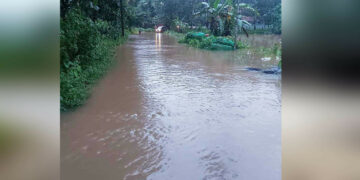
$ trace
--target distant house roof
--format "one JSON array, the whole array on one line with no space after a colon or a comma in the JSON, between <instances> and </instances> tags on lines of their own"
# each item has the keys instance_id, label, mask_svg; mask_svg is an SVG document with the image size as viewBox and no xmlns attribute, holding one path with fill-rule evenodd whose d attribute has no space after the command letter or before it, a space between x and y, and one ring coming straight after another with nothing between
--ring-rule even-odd
<instances>
[{"instance_id":1,"label":"distant house roof","mask_svg":"<svg viewBox=\"0 0 360 180\"><path fill-rule=\"evenodd\" d=\"M242 20L245 20L249 22L253 22L254 21L254 17L246 16L242 16Z\"/></svg>"}]
</instances>

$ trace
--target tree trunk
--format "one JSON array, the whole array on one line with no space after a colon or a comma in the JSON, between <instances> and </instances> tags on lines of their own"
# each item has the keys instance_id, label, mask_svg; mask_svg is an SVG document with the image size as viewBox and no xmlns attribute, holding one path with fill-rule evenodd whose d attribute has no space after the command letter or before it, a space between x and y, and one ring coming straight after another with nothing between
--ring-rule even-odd
<instances>
[{"instance_id":1,"label":"tree trunk","mask_svg":"<svg viewBox=\"0 0 360 180\"><path fill-rule=\"evenodd\" d=\"M237 36L238 30L238 26L236 23L235 27L234 40L234 49L238 48L237 47ZM237 0L233 0L233 3L235 7L235 14L234 12L235 17L237 17L238 11L238 7L236 6L237 4Z\"/></svg>"},{"instance_id":2,"label":"tree trunk","mask_svg":"<svg viewBox=\"0 0 360 180\"><path fill-rule=\"evenodd\" d=\"M245 28L243 27L242 26L242 32L243 30L248 38L249 36L249 35Z\"/></svg>"},{"instance_id":3,"label":"tree trunk","mask_svg":"<svg viewBox=\"0 0 360 180\"><path fill-rule=\"evenodd\" d=\"M217 34L216 27L215 18L213 17L211 17L210 25L210 29L212 33L212 34L216 36Z\"/></svg>"},{"instance_id":4,"label":"tree trunk","mask_svg":"<svg viewBox=\"0 0 360 180\"><path fill-rule=\"evenodd\" d=\"M124 27L125 29L124 18L124 13L123 4L123 0L120 0L120 8L121 22L122 37L126 36L125 35L125 30Z\"/></svg>"},{"instance_id":5,"label":"tree trunk","mask_svg":"<svg viewBox=\"0 0 360 180\"><path fill-rule=\"evenodd\" d=\"M256 30L256 18L254 18L254 30Z\"/></svg>"},{"instance_id":6,"label":"tree trunk","mask_svg":"<svg viewBox=\"0 0 360 180\"><path fill-rule=\"evenodd\" d=\"M231 35L230 22L231 21L227 20L225 21L224 30L224 36L228 36Z\"/></svg>"}]
</instances>

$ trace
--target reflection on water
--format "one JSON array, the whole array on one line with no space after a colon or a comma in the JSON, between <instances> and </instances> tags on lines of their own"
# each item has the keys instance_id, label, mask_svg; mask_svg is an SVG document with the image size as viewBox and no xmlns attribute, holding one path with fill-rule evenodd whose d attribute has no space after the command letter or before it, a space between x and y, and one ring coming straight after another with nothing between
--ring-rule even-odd
<instances>
[{"instance_id":1,"label":"reflection on water","mask_svg":"<svg viewBox=\"0 0 360 180\"><path fill-rule=\"evenodd\" d=\"M162 33L155 33L155 41L156 49L160 50L161 48L161 39Z\"/></svg>"},{"instance_id":2,"label":"reflection on water","mask_svg":"<svg viewBox=\"0 0 360 180\"><path fill-rule=\"evenodd\" d=\"M118 48L117 55L118 64L99 84L88 103L76 112L62 115L62 158L62 177L67 180L130 179L176 180L189 179L262 179L277 180L281 179L281 167L280 76L247 71L246 66L271 66L277 62L272 60L263 62L260 55L243 52L213 52L196 49L177 44L175 40L164 34L146 33L140 36L132 36L130 42Z\"/></svg>"}]
</instances>

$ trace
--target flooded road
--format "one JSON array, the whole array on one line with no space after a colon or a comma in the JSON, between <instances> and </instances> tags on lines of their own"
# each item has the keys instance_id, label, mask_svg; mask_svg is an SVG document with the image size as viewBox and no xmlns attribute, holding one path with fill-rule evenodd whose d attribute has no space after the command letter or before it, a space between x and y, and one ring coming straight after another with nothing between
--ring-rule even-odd
<instances>
[{"instance_id":1,"label":"flooded road","mask_svg":"<svg viewBox=\"0 0 360 180\"><path fill-rule=\"evenodd\" d=\"M116 179L133 180L151 179L156 180L220 180L224 179L255 180L281 180L281 87L279 75L270 75L245 70L246 67L269 67L277 64L276 60L262 61L260 56L246 50L234 52L213 52L188 47L178 44L175 39L163 34L146 33L140 36L131 36L128 43L118 48L116 56L117 63L97 86L87 104L72 113L61 114L61 160L62 180L112 180Z\"/></svg>"}]
</instances>

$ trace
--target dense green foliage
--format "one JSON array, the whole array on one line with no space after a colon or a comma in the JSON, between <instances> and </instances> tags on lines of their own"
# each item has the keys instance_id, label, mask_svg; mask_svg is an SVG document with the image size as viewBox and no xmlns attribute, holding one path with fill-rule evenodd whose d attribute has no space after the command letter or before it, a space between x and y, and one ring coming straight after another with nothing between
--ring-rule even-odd
<instances>
[{"instance_id":1,"label":"dense green foliage","mask_svg":"<svg viewBox=\"0 0 360 180\"><path fill-rule=\"evenodd\" d=\"M251 28L252 33L281 33L281 0L275 0L157 0L60 0L61 6L61 32L60 36L61 40L61 110L70 110L82 104L88 97L92 86L107 70L112 62L113 51L111 51L117 45L124 41L127 37L120 37L125 31L129 33L134 27L137 27L135 31L154 31L154 26L163 25L168 29L181 33L196 32L203 32L210 35L209 37L195 38L183 38L180 42L186 43L194 47L213 50L218 49L226 49L243 48L246 46L241 42L233 42L236 38L238 33L249 31ZM271 28L263 29L256 29L255 25L260 25ZM251 20L250 24L247 20Z\"/></svg>"},{"instance_id":2,"label":"dense green foliage","mask_svg":"<svg viewBox=\"0 0 360 180\"><path fill-rule=\"evenodd\" d=\"M129 24L140 27L148 28L152 28L157 25L163 24L172 30L186 32L195 31L188 28L192 27L201 28L205 27L210 30L213 35L230 35L235 26L237 25L239 20L251 19L251 26L247 26L248 29L256 30L260 28L262 33L281 33L281 0L180 0L128 0L128 8L132 10L131 18L127 18L134 21ZM240 17L234 14L235 13L242 16ZM237 30L241 31L244 29L240 28ZM188 31L183 29L189 29ZM254 27L256 24L257 28Z\"/></svg>"},{"instance_id":3,"label":"dense green foliage","mask_svg":"<svg viewBox=\"0 0 360 180\"><path fill-rule=\"evenodd\" d=\"M204 2L201 3L202 7L198 12L194 13L194 15L199 15L206 16L203 18L206 18L208 23L208 27L213 35L218 36L222 35L223 36L233 35L240 30L242 30L246 32L245 27L251 26L251 24L242 18L241 13L246 12L251 12L253 16L258 16L258 12L253 8L249 5L244 3L239 3L236 1L228 0L221 2L221 0L210 1L210 3Z\"/></svg>"},{"instance_id":4,"label":"dense green foliage","mask_svg":"<svg viewBox=\"0 0 360 180\"><path fill-rule=\"evenodd\" d=\"M272 21L272 32L273 32L277 34L281 34L282 30L281 32L281 6L279 3L277 6L273 8L273 10L269 13Z\"/></svg>"},{"instance_id":5,"label":"dense green foliage","mask_svg":"<svg viewBox=\"0 0 360 180\"><path fill-rule=\"evenodd\" d=\"M111 50L118 44L124 41L126 37L120 37L120 30L107 21L99 19L92 20L91 18L87 16L85 11L83 11L79 8L71 8L61 20L60 47L61 49L60 54L61 58L60 65L60 94L61 110L63 111L72 109L83 104L88 97L92 86L106 72L112 62L113 53Z\"/></svg>"}]
</instances>

